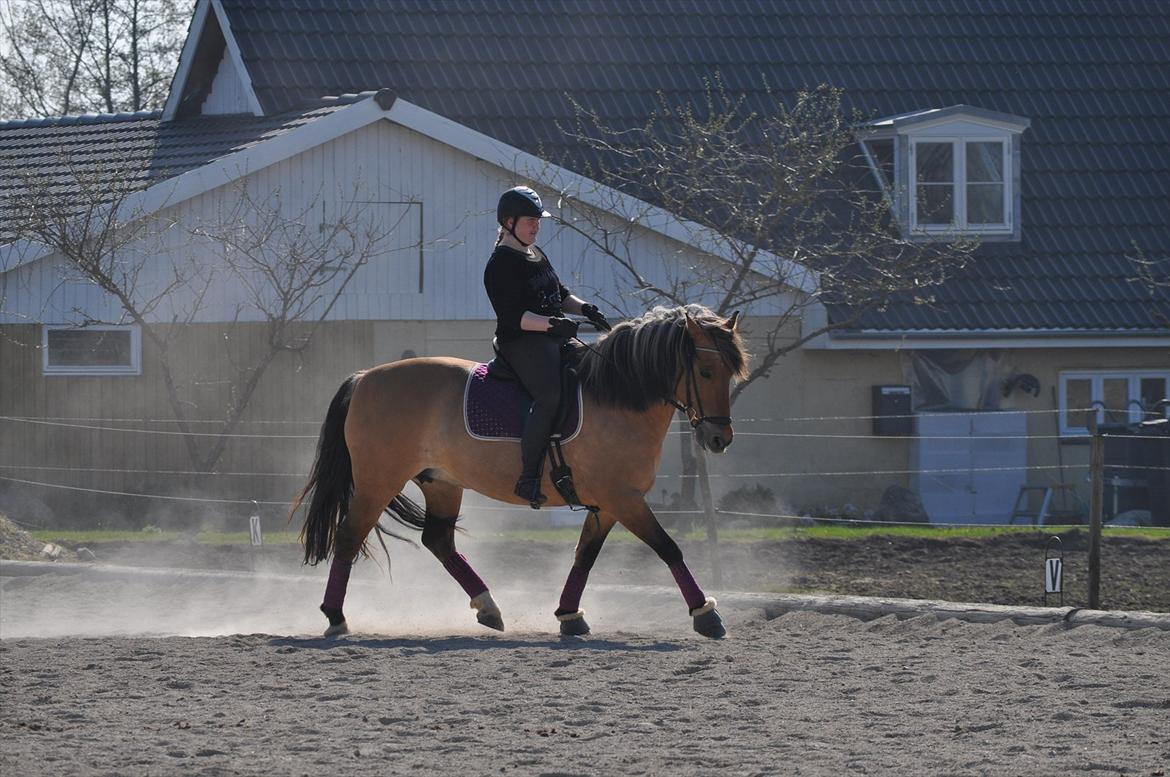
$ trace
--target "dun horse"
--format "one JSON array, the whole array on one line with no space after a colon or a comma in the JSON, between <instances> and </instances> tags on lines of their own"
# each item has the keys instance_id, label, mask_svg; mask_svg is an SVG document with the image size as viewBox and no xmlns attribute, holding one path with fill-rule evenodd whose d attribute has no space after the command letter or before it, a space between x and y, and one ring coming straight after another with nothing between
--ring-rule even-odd
<instances>
[{"instance_id":1,"label":"dun horse","mask_svg":"<svg viewBox=\"0 0 1170 777\"><path fill-rule=\"evenodd\" d=\"M520 447L472 439L463 423L464 388L475 363L453 358L413 358L356 373L342 384L328 409L308 483L294 502L294 513L306 499L310 504L301 534L307 564L333 559L321 611L330 619L327 637L348 631L342 609L351 566L383 512L422 532L422 541L464 589L480 623L503 631L502 616L486 585L455 546L455 526L465 488L498 500L520 505L511 488L520 458ZM726 633L713 599L704 595L685 563L680 549L663 528L644 499L654 483L664 441L677 407L686 413L703 448L719 454L731 443L730 380L745 375L748 358L737 327L738 313L725 320L701 305L673 308L656 308L638 318L620 324L581 355L578 369L583 390L583 422L579 434L563 446L582 503L599 508L586 519L556 613L562 634L585 635L590 631L579 605L588 576L609 531L618 522L651 547L672 572L699 633L717 639ZM425 510L400 493L409 479L417 482L425 497ZM550 496L549 506L563 505L545 473L542 491Z\"/></svg>"}]
</instances>

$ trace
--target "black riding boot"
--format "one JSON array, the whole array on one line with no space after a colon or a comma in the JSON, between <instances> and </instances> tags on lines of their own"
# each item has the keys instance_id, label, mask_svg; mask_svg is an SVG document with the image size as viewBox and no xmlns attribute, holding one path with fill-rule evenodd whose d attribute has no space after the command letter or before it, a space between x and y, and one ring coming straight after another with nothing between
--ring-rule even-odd
<instances>
[{"instance_id":1,"label":"black riding boot","mask_svg":"<svg viewBox=\"0 0 1170 777\"><path fill-rule=\"evenodd\" d=\"M557 401L548 402L546 397L546 402L535 401L526 422L521 440L522 472L514 488L514 494L528 501L532 509L539 509L548 498L540 491L544 459L552 424L556 410ZM552 410L551 414L543 405L551 405Z\"/></svg>"},{"instance_id":2,"label":"black riding boot","mask_svg":"<svg viewBox=\"0 0 1170 777\"><path fill-rule=\"evenodd\" d=\"M540 491L544 457L560 401L560 340L541 334L528 334L518 340L501 344L501 351L519 376L524 387L533 398L533 403L525 424L521 440L522 471L514 489L515 494L528 502L536 510L548 499Z\"/></svg>"},{"instance_id":3,"label":"black riding boot","mask_svg":"<svg viewBox=\"0 0 1170 777\"><path fill-rule=\"evenodd\" d=\"M540 509L543 503L547 501L547 497L540 491L541 476L540 472L534 475L522 472L514 488L514 494L519 497L529 502L532 509Z\"/></svg>"}]
</instances>

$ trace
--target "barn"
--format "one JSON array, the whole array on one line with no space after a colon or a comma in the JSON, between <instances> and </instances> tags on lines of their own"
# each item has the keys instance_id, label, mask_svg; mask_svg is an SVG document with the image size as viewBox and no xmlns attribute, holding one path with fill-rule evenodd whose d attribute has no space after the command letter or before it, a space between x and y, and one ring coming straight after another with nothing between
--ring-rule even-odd
<instances>
[{"instance_id":1,"label":"barn","mask_svg":"<svg viewBox=\"0 0 1170 777\"><path fill-rule=\"evenodd\" d=\"M855 127L857 146L889 200L891 221L909 243L977 238L974 260L925 299L905 297L839 327L849 310L817 301L816 273L789 272L786 293L746 310L756 352L768 347L762 335L791 299L812 299L785 335L803 342L737 398L740 437L728 455L710 462L717 497L758 486L777 495L777 513L852 514L874 508L891 484L917 491L933 520L1003 522L1022 486L1053 488L1074 513L1088 458L1086 407L1102 422L1133 423L1167 413L1156 404L1170 393L1170 293L1165 280L1170 228L1170 134L1166 133L1170 22L1155 3L925 5L909 2L585 2L556 4L522 15L494 0L362 2L198 0L166 106L156 113L0 121L0 507L72 520L159 522L194 511L246 516L254 499L275 514L303 476L328 397L353 370L416 354L489 359L492 315L480 279L495 236L493 206L500 190L522 182L540 189L558 221L541 240L569 287L624 316L645 308L645 300L578 225L587 223L621 238L647 264L646 281L666 284L681 267L715 271L728 259L698 225L591 175L568 129L580 105L615 124L640 125L659 100L698 101L714 72L752 107L825 83L843 88L847 106L869 117ZM668 504L684 492L682 435L671 438L653 500ZM109 235L105 285L79 273L69 247L90 246L94 235ZM51 246L16 231L31 214L67 216L69 240ZM243 280L291 256L312 272L261 291Z\"/></svg>"}]
</instances>

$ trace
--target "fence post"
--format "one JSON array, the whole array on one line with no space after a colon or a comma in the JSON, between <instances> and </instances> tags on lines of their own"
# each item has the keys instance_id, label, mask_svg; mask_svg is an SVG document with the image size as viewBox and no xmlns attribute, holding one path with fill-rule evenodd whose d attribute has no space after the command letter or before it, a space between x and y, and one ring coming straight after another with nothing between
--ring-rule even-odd
<instances>
[{"instance_id":1,"label":"fence post","mask_svg":"<svg viewBox=\"0 0 1170 777\"><path fill-rule=\"evenodd\" d=\"M714 509L708 471L704 451L700 449L695 451L699 489L706 521L708 546L712 569L712 583L715 588L722 588L723 584L721 562L719 557L717 516Z\"/></svg>"},{"instance_id":2,"label":"fence post","mask_svg":"<svg viewBox=\"0 0 1170 777\"><path fill-rule=\"evenodd\" d=\"M1090 473L1091 481L1089 543L1088 554L1088 608L1093 609L1100 609L1100 551L1102 523L1104 472L1104 460L1103 439L1098 428L1097 411L1094 407L1089 416L1089 429L1091 437L1090 458Z\"/></svg>"}]
</instances>

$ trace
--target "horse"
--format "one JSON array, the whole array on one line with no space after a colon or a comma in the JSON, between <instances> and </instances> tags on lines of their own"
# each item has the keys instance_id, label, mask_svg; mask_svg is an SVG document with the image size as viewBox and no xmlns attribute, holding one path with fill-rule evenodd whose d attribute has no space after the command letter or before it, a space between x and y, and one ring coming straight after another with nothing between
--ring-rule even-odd
<instances>
[{"instance_id":1,"label":"horse","mask_svg":"<svg viewBox=\"0 0 1170 777\"><path fill-rule=\"evenodd\" d=\"M468 595L478 623L503 632L503 617L487 586L455 546L455 529L465 488L509 504L528 504L513 494L512 485L520 466L520 446L474 439L465 428L462 409L465 387L476 362L448 357L409 358L354 373L341 384L327 411L308 481L293 501L290 519L307 500L309 505L300 535L306 565L332 559L321 611L328 619L327 638L348 633L343 605L351 568L384 511L401 524L421 532L421 540ZM671 308L657 307L638 317L620 323L591 346L578 345L583 418L579 433L563 446L582 504L590 506L555 614L562 635L581 636L591 632L579 604L592 567L610 530L617 522L647 544L671 570L698 634L717 639L727 634L713 598L705 595L686 565L681 551L644 500L654 484L664 442L677 410L685 413L702 448L713 453L723 453L733 440L730 404L731 381L747 375L748 356L738 326L739 313L725 318L698 304ZM549 496L548 507L566 504L544 473L541 490ZM408 481L417 483L425 499L425 509L401 493Z\"/></svg>"}]
</instances>

